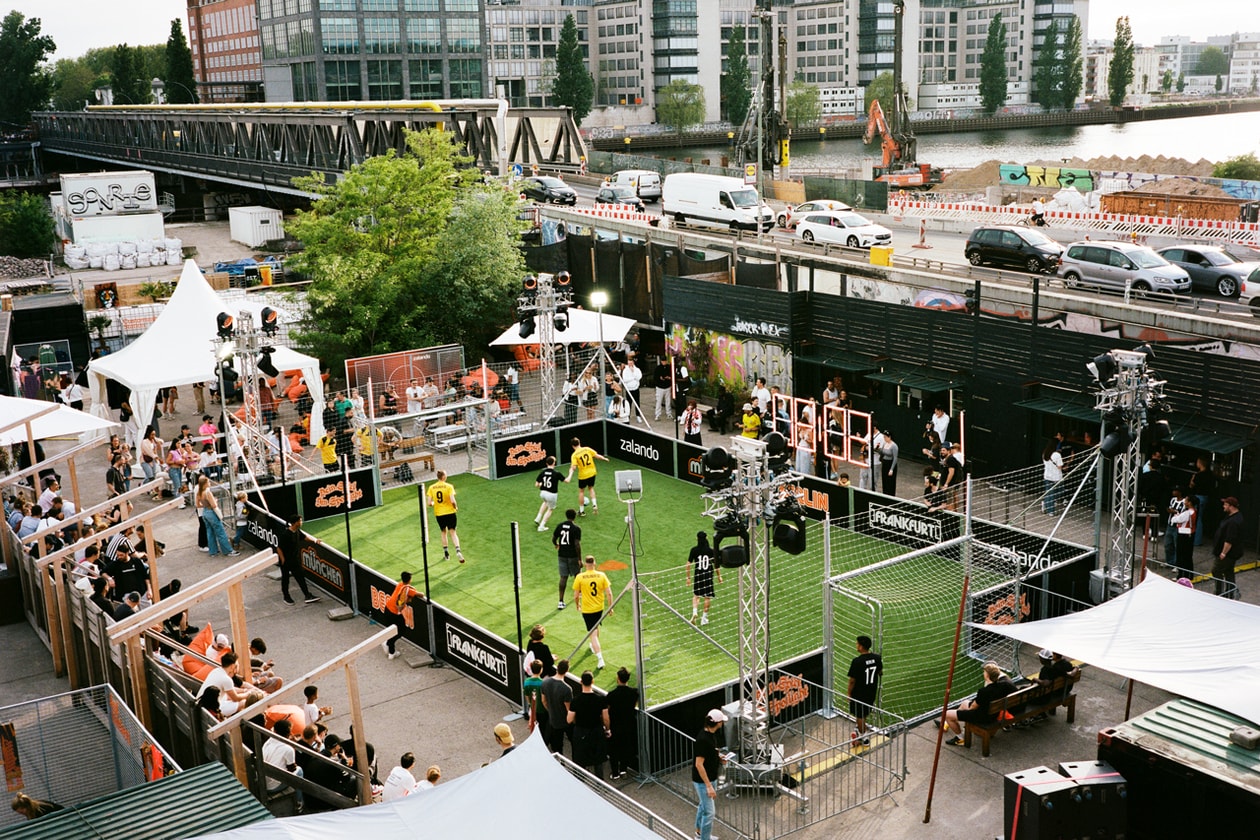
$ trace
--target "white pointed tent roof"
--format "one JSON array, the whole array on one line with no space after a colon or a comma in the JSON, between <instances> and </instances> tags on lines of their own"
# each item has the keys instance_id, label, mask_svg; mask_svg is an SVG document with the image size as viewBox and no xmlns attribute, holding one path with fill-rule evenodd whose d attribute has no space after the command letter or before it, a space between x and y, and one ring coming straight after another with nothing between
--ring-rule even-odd
<instances>
[{"instance_id":1,"label":"white pointed tent roof","mask_svg":"<svg viewBox=\"0 0 1260 840\"><path fill-rule=\"evenodd\" d=\"M242 828L204 836L198 840L313 840L319 838L369 837L373 840L416 840L420 838L486 838L510 836L514 840L553 840L558 832L554 821L540 817L539 803L563 803L565 825L589 827L600 840L661 840L661 836L631 818L562 768L549 752L537 732L511 753L480 769L429 790L416 792L399 800L330 813L306 815L261 822Z\"/></svg>"},{"instance_id":2,"label":"white pointed tent roof","mask_svg":"<svg viewBox=\"0 0 1260 840\"><path fill-rule=\"evenodd\" d=\"M0 396L0 446L26 442L28 438L26 424L30 423L30 440L76 435L106 430L116 425L116 421L100 418L63 404L15 397Z\"/></svg>"},{"instance_id":3,"label":"white pointed tent roof","mask_svg":"<svg viewBox=\"0 0 1260 840\"><path fill-rule=\"evenodd\" d=\"M1114 599L1087 610L1049 619L1009 625L968 624L1056 652L1106 670L1211 705L1260 725L1260 647L1255 643L1260 634L1260 606L1213 596L1150 574L1142 583Z\"/></svg>"},{"instance_id":4,"label":"white pointed tent roof","mask_svg":"<svg viewBox=\"0 0 1260 840\"><path fill-rule=\"evenodd\" d=\"M581 309L568 309L569 325L565 331L555 331L555 341L560 344L585 343L592 344L600 341L600 312ZM623 341L635 325L635 320L605 313L602 316L602 338L607 345ZM519 325L513 324L491 343L492 346L508 346L538 344L538 339L536 333L525 339L519 337Z\"/></svg>"}]
</instances>

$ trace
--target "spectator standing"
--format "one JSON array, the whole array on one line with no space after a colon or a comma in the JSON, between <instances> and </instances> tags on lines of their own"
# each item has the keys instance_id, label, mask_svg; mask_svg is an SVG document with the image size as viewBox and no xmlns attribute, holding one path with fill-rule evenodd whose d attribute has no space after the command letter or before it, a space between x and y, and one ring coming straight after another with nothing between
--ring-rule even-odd
<instances>
[{"instance_id":1,"label":"spectator standing","mask_svg":"<svg viewBox=\"0 0 1260 840\"><path fill-rule=\"evenodd\" d=\"M280 556L281 580L282 597L285 603L291 605L295 603L289 593L290 578L294 579L303 595L306 604L316 603L321 599L311 593L307 585L301 557L301 552L305 542L305 535L301 532L302 516L293 513L288 519L288 527L280 534L276 549Z\"/></svg>"},{"instance_id":2,"label":"spectator standing","mask_svg":"<svg viewBox=\"0 0 1260 840\"><path fill-rule=\"evenodd\" d=\"M1239 501L1236 497L1228 496L1220 501L1225 515L1216 530L1213 547L1213 557L1212 574L1215 580L1215 593L1238 601L1240 597L1235 580L1235 569L1236 561L1243 556L1243 519L1239 506Z\"/></svg>"},{"instance_id":3,"label":"spectator standing","mask_svg":"<svg viewBox=\"0 0 1260 840\"><path fill-rule=\"evenodd\" d=\"M598 779L603 780L603 766L607 757L610 723L607 697L595 692L593 686L593 671L587 670L581 675L581 691L572 698L567 722L572 726L573 761L589 771Z\"/></svg>"},{"instance_id":4,"label":"spectator standing","mask_svg":"<svg viewBox=\"0 0 1260 840\"><path fill-rule=\"evenodd\" d=\"M930 419L928 425L931 430L935 432L942 446L949 446L949 439L948 435L950 422L950 417L940 405L934 408L932 417Z\"/></svg>"},{"instance_id":5,"label":"spectator standing","mask_svg":"<svg viewBox=\"0 0 1260 840\"><path fill-rule=\"evenodd\" d=\"M501 749L500 759L514 750L516 747L511 729L506 723L501 722L495 725L493 729L493 733L496 743Z\"/></svg>"},{"instance_id":6,"label":"spectator standing","mask_svg":"<svg viewBox=\"0 0 1260 840\"><path fill-rule=\"evenodd\" d=\"M1199 456L1196 461L1197 470L1190 479L1190 492L1197 497L1199 517L1196 529L1194 546L1202 545L1205 540L1205 533L1213 533L1219 519L1213 507L1208 504L1215 496L1217 487L1216 478L1210 467L1208 459Z\"/></svg>"},{"instance_id":7,"label":"spectator standing","mask_svg":"<svg viewBox=\"0 0 1260 840\"><path fill-rule=\"evenodd\" d=\"M1177 558L1178 544L1177 540L1179 532L1178 524L1174 521L1177 515L1185 510L1185 500L1183 488L1173 487L1171 491L1171 496L1165 507L1166 516L1164 538L1165 562L1170 566L1179 566Z\"/></svg>"},{"instance_id":8,"label":"spectator standing","mask_svg":"<svg viewBox=\"0 0 1260 840\"><path fill-rule=\"evenodd\" d=\"M772 409L772 395L769 389L768 390L765 377L757 377L754 386L751 390L751 397L756 400L762 412L768 414Z\"/></svg>"},{"instance_id":9,"label":"spectator standing","mask_svg":"<svg viewBox=\"0 0 1260 840\"><path fill-rule=\"evenodd\" d=\"M386 641L383 646L387 654L388 659L392 660L399 655L396 649L397 640L401 638L406 627L406 612L412 600L424 597L411 584L412 576L410 572L403 571L390 596L386 599L385 608L391 622L395 628L395 634Z\"/></svg>"},{"instance_id":10,"label":"spectator standing","mask_svg":"<svg viewBox=\"0 0 1260 840\"><path fill-rule=\"evenodd\" d=\"M208 552L211 557L221 554L228 556L237 556L241 553L233 548L222 519L217 497L211 488L209 478L203 475L198 478L196 497L196 508L205 525L208 545Z\"/></svg>"},{"instance_id":11,"label":"spectator standing","mask_svg":"<svg viewBox=\"0 0 1260 840\"><path fill-rule=\"evenodd\" d=\"M540 723L545 723L545 711L542 707L541 692L544 666L541 660L527 658L528 664L526 676L523 683L523 691L528 712L528 731L532 734Z\"/></svg>"},{"instance_id":12,"label":"spectator standing","mask_svg":"<svg viewBox=\"0 0 1260 840\"><path fill-rule=\"evenodd\" d=\"M621 372L621 379L625 392L625 396L631 403L631 412L642 416L640 397L639 392L642 379L642 371L637 368L633 356L629 356Z\"/></svg>"},{"instance_id":13,"label":"spectator standing","mask_svg":"<svg viewBox=\"0 0 1260 840\"><path fill-rule=\"evenodd\" d=\"M624 666L617 670L617 684L607 697L610 732L609 747L610 771L612 779L620 779L637 767L637 736L636 713L639 699L637 690L629 685L630 673Z\"/></svg>"},{"instance_id":14,"label":"spectator standing","mask_svg":"<svg viewBox=\"0 0 1260 840\"><path fill-rule=\"evenodd\" d=\"M568 716L573 693L566 680L569 664L568 659L562 659L556 662L556 675L544 679L541 691L544 706L547 712L548 719L543 738L551 752L563 754L564 737L568 729Z\"/></svg>"},{"instance_id":15,"label":"spectator standing","mask_svg":"<svg viewBox=\"0 0 1260 840\"><path fill-rule=\"evenodd\" d=\"M762 421L760 416L756 411L752 403L745 403L743 406L743 413L739 425L743 437L755 439L760 436L760 429Z\"/></svg>"},{"instance_id":16,"label":"spectator standing","mask_svg":"<svg viewBox=\"0 0 1260 840\"><path fill-rule=\"evenodd\" d=\"M1063 458L1055 441L1051 440L1043 451L1043 497L1042 508L1043 512L1051 516L1056 515L1056 505L1059 482L1063 480Z\"/></svg>"},{"instance_id":17,"label":"spectator standing","mask_svg":"<svg viewBox=\"0 0 1260 840\"><path fill-rule=\"evenodd\" d=\"M526 649L526 663L536 660L543 663L543 677L547 678L556 675L556 664L550 648L545 642L546 628L541 624L536 624L531 630L529 636L529 642Z\"/></svg>"},{"instance_id":18,"label":"spectator standing","mask_svg":"<svg viewBox=\"0 0 1260 840\"><path fill-rule=\"evenodd\" d=\"M698 800L695 824L696 836L700 840L712 840L712 826L715 815L716 790L714 785L720 772L722 761L718 751L718 731L727 720L727 716L719 709L712 709L706 715L703 725L694 742L694 760L692 770L692 781Z\"/></svg>"},{"instance_id":19,"label":"spectator standing","mask_svg":"<svg viewBox=\"0 0 1260 840\"><path fill-rule=\"evenodd\" d=\"M515 401L518 411L524 413L525 410L520 396L519 381L519 371L510 362L503 375L503 380L506 386L507 393L507 397L509 404Z\"/></svg>"},{"instance_id":20,"label":"spectator standing","mask_svg":"<svg viewBox=\"0 0 1260 840\"><path fill-rule=\"evenodd\" d=\"M671 394L672 382L672 370L665 357L659 357L653 372L653 384L655 391L655 399L654 420L661 420L663 407L667 419L673 419Z\"/></svg>"},{"instance_id":21,"label":"spectator standing","mask_svg":"<svg viewBox=\"0 0 1260 840\"><path fill-rule=\"evenodd\" d=\"M858 655L852 659L848 672L849 711L857 723L850 739L855 743L860 740L862 744L869 744L866 720L876 702L879 681L882 676L882 658L877 654L871 652L872 641L869 636L859 635L856 640Z\"/></svg>"},{"instance_id":22,"label":"spectator standing","mask_svg":"<svg viewBox=\"0 0 1260 840\"><path fill-rule=\"evenodd\" d=\"M1167 562L1176 565L1180 572L1180 576L1193 580L1195 573L1193 560L1194 538L1199 516L1196 497L1192 494L1180 499L1180 509L1171 516L1168 531L1175 534L1175 550Z\"/></svg>"},{"instance_id":23,"label":"spectator standing","mask_svg":"<svg viewBox=\"0 0 1260 840\"><path fill-rule=\"evenodd\" d=\"M887 496L896 496L897 473L899 461L899 448L890 431L884 431L884 444L880 451L880 467L882 492Z\"/></svg>"},{"instance_id":24,"label":"spectator standing","mask_svg":"<svg viewBox=\"0 0 1260 840\"><path fill-rule=\"evenodd\" d=\"M697 400L689 398L685 409L680 416L683 433L683 438L686 443L701 445L701 428L703 416L697 405Z\"/></svg>"}]
</instances>

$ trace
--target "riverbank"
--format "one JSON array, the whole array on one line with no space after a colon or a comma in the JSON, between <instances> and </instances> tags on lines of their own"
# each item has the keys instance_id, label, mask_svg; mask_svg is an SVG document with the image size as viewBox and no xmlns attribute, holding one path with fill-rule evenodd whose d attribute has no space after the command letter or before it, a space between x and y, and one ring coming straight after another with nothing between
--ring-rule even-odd
<instances>
[{"instance_id":1,"label":"riverbank","mask_svg":"<svg viewBox=\"0 0 1260 840\"><path fill-rule=\"evenodd\" d=\"M912 122L916 136L962 132L1129 123L1260 111L1260 98L1243 99L1226 99L1155 106L1146 108L1126 110L1103 108L1065 112L996 115L988 117L922 120ZM624 133L614 137L593 138L587 142L596 150L613 151L626 149L628 137L636 150L704 146L724 146L728 143L727 131L688 132L683 134L681 144L676 133L640 134L632 127L627 127ZM860 139L865 129L865 122L856 120L850 123L831 125L823 133L817 128L797 129L792 132L793 140L825 141Z\"/></svg>"}]
</instances>

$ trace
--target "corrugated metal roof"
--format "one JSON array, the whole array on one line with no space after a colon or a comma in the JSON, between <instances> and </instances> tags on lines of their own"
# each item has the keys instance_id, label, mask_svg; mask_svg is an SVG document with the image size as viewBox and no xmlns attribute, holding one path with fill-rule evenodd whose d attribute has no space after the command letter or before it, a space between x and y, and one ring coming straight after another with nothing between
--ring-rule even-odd
<instances>
[{"instance_id":1,"label":"corrugated metal roof","mask_svg":"<svg viewBox=\"0 0 1260 840\"><path fill-rule=\"evenodd\" d=\"M102 840L177 840L242 827L273 816L221 763L211 763L70 807L34 821L0 830L0 840L81 840L86 837Z\"/></svg>"},{"instance_id":2,"label":"corrugated metal roof","mask_svg":"<svg viewBox=\"0 0 1260 840\"><path fill-rule=\"evenodd\" d=\"M1231 742L1229 736L1235 728L1252 725L1243 719L1202 703L1183 698L1167 703L1114 728L1115 735L1153 752L1175 758L1238 786L1254 791L1260 791L1260 751L1247 750Z\"/></svg>"},{"instance_id":3,"label":"corrugated metal roof","mask_svg":"<svg viewBox=\"0 0 1260 840\"><path fill-rule=\"evenodd\" d=\"M886 367L883 371L867 374L868 379L934 393L939 393L960 387L965 383L954 374L927 368L912 369L895 367Z\"/></svg>"},{"instance_id":4,"label":"corrugated metal roof","mask_svg":"<svg viewBox=\"0 0 1260 840\"><path fill-rule=\"evenodd\" d=\"M1014 406L1042 413L1064 416L1083 421L1097 424L1100 419L1100 413L1094 408L1092 395L1077 394L1068 397L1060 398L1049 396L1036 397L1014 403Z\"/></svg>"}]
</instances>

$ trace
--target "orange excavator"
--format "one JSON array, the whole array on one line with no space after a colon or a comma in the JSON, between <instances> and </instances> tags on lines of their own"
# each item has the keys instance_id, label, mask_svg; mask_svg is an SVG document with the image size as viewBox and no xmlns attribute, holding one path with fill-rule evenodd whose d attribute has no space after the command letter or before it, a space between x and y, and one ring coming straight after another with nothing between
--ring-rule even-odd
<instances>
[{"instance_id":1,"label":"orange excavator","mask_svg":"<svg viewBox=\"0 0 1260 840\"><path fill-rule=\"evenodd\" d=\"M927 189L943 180L943 171L928 164L916 163L917 140L909 126L909 101L900 79L904 0L894 2L894 44L892 120L887 119L879 101L872 99L863 141L870 145L877 132L881 139L882 165L874 169L875 180L886 182L895 187Z\"/></svg>"}]
</instances>

